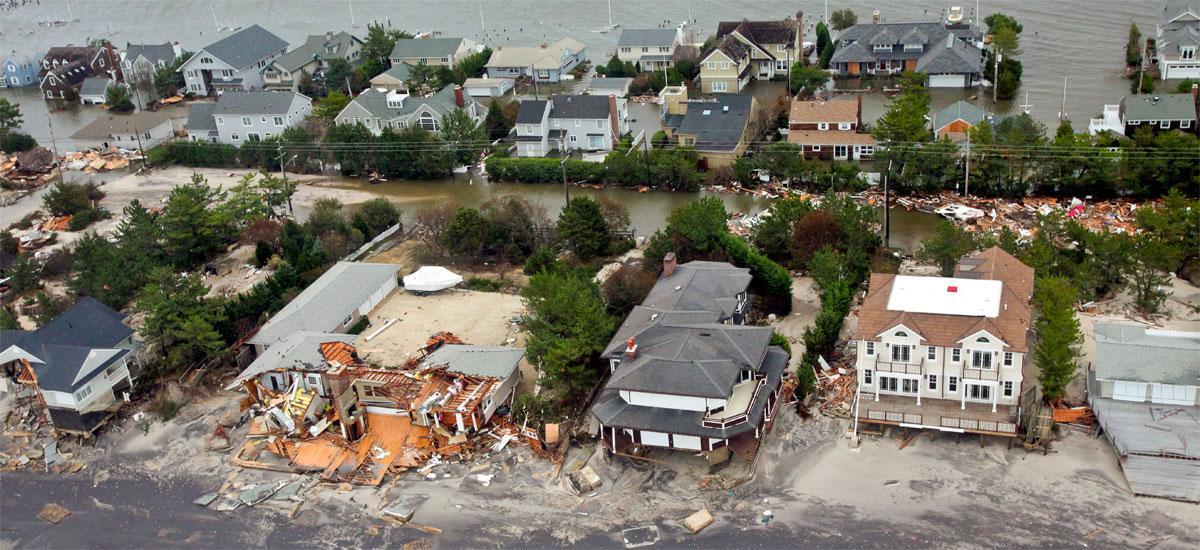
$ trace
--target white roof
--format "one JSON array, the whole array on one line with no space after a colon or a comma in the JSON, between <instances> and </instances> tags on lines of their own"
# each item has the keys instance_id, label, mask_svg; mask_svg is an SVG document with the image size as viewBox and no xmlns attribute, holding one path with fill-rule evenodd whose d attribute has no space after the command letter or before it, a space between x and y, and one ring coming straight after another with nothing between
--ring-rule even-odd
<instances>
[{"instance_id":1,"label":"white roof","mask_svg":"<svg viewBox=\"0 0 1200 550\"><path fill-rule=\"evenodd\" d=\"M403 277L404 287L408 290L422 292L433 292L443 290L455 286L463 281L463 277L441 266L423 266L415 272Z\"/></svg>"},{"instance_id":2,"label":"white roof","mask_svg":"<svg viewBox=\"0 0 1200 550\"><path fill-rule=\"evenodd\" d=\"M995 318L999 315L1001 302L1002 282L998 280L985 280L936 277L901 276L895 277L887 306L887 310L921 313L954 315Z\"/></svg>"}]
</instances>

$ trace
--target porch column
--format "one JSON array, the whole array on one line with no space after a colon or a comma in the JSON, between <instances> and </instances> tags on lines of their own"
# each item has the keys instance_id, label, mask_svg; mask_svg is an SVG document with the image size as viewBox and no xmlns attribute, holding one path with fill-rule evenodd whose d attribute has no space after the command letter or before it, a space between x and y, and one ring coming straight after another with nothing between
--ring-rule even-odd
<instances>
[{"instance_id":1,"label":"porch column","mask_svg":"<svg viewBox=\"0 0 1200 550\"><path fill-rule=\"evenodd\" d=\"M877 371L874 373L875 397L875 402L879 402L879 391L881 383L881 377Z\"/></svg>"},{"instance_id":2,"label":"porch column","mask_svg":"<svg viewBox=\"0 0 1200 550\"><path fill-rule=\"evenodd\" d=\"M610 428L611 432L611 440L610 438L611 444L612 452L616 454L617 450L615 444L616 440L615 427L611 427L613 428Z\"/></svg>"},{"instance_id":3,"label":"porch column","mask_svg":"<svg viewBox=\"0 0 1200 550\"><path fill-rule=\"evenodd\" d=\"M992 411L994 414L997 410L997 397L999 386L993 388L992 395Z\"/></svg>"},{"instance_id":4,"label":"porch column","mask_svg":"<svg viewBox=\"0 0 1200 550\"><path fill-rule=\"evenodd\" d=\"M969 390L969 383L964 380L962 386L961 406L961 410L965 410L965 398Z\"/></svg>"}]
</instances>

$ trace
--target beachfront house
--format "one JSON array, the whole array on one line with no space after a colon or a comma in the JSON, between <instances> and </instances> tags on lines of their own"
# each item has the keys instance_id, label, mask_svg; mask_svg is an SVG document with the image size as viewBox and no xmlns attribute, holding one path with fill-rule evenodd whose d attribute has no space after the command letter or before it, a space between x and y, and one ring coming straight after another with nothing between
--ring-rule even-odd
<instances>
[{"instance_id":1,"label":"beachfront house","mask_svg":"<svg viewBox=\"0 0 1200 550\"><path fill-rule=\"evenodd\" d=\"M1095 135L1100 132L1106 131L1132 138L1139 128L1147 127L1154 131L1175 130L1195 134L1200 132L1200 124L1198 120L1200 113L1200 85L1193 84L1190 93L1127 95L1116 105L1104 105L1102 117L1091 119L1089 123L1089 133Z\"/></svg>"},{"instance_id":2,"label":"beachfront house","mask_svg":"<svg viewBox=\"0 0 1200 550\"><path fill-rule=\"evenodd\" d=\"M197 141L215 143L219 143L219 135L213 114L216 103L191 103L188 107L188 115L185 127L189 141Z\"/></svg>"},{"instance_id":3,"label":"beachfront house","mask_svg":"<svg viewBox=\"0 0 1200 550\"><path fill-rule=\"evenodd\" d=\"M389 56L392 66L404 63L414 66L423 63L428 65L453 67L466 56L475 52L477 48L475 42L469 39L454 37L444 37L440 38L421 38L397 40Z\"/></svg>"},{"instance_id":4,"label":"beachfront house","mask_svg":"<svg viewBox=\"0 0 1200 550\"><path fill-rule=\"evenodd\" d=\"M380 135L386 127L397 131L410 127L419 127L431 132L439 132L442 127L442 118L457 109L463 109L477 125L482 122L487 110L459 86L453 85L446 87L434 94L424 97L413 96L403 92L368 89L355 98L334 117L337 124L362 124L375 135Z\"/></svg>"},{"instance_id":5,"label":"beachfront house","mask_svg":"<svg viewBox=\"0 0 1200 550\"><path fill-rule=\"evenodd\" d=\"M15 88L29 86L38 82L39 63L40 56L22 56L13 52L3 63L0 67L0 88Z\"/></svg>"},{"instance_id":6,"label":"beachfront house","mask_svg":"<svg viewBox=\"0 0 1200 550\"><path fill-rule=\"evenodd\" d=\"M94 299L87 296L35 331L0 330L0 371L17 382L18 387L36 391L57 436L68 434L89 438L127 402L140 369L136 351L138 346L133 337L135 331L122 323L123 315Z\"/></svg>"},{"instance_id":7,"label":"beachfront house","mask_svg":"<svg viewBox=\"0 0 1200 550\"><path fill-rule=\"evenodd\" d=\"M552 108L550 100L524 100L520 104L515 123L515 137L518 157L543 157L551 151L556 149L562 140L563 130L550 130L549 125L549 118Z\"/></svg>"},{"instance_id":8,"label":"beachfront house","mask_svg":"<svg viewBox=\"0 0 1200 550\"><path fill-rule=\"evenodd\" d=\"M700 55L700 76L702 92L711 94L740 92L753 78L753 66L750 55L750 47L734 37L728 35L718 41L710 50Z\"/></svg>"},{"instance_id":9,"label":"beachfront house","mask_svg":"<svg viewBox=\"0 0 1200 550\"><path fill-rule=\"evenodd\" d=\"M518 156L544 156L549 150L597 152L610 151L624 134L628 132L627 100L610 95L580 95L558 94L545 101L527 100L522 102L517 119Z\"/></svg>"},{"instance_id":10,"label":"beachfront house","mask_svg":"<svg viewBox=\"0 0 1200 550\"><path fill-rule=\"evenodd\" d=\"M707 93L738 93L751 80L768 80L778 75L786 77L792 64L802 60L803 17L801 12L797 12L794 19L788 17L781 20L763 21L725 21L718 24L716 35L717 44L710 50L700 55L700 76L703 91Z\"/></svg>"},{"instance_id":11,"label":"beachfront house","mask_svg":"<svg viewBox=\"0 0 1200 550\"><path fill-rule=\"evenodd\" d=\"M960 260L953 277L924 277L875 273L870 276L868 292L860 311L855 340L858 393L855 413L860 423L1015 437L1017 433L1018 414L1028 342L1034 270L996 246Z\"/></svg>"},{"instance_id":12,"label":"beachfront house","mask_svg":"<svg viewBox=\"0 0 1200 550\"><path fill-rule=\"evenodd\" d=\"M496 48L486 66L488 76L492 78L508 78L527 77L534 78L540 82L557 82L574 68L585 56L585 44L572 38L563 38L553 43L542 43L537 46L528 47L518 46L508 46Z\"/></svg>"},{"instance_id":13,"label":"beachfront house","mask_svg":"<svg viewBox=\"0 0 1200 550\"><path fill-rule=\"evenodd\" d=\"M1125 477L1134 494L1200 502L1200 372L1200 333L1153 329L1138 325L1098 323L1094 327L1096 362L1087 372L1088 399L1104 433L1116 451Z\"/></svg>"},{"instance_id":14,"label":"beachfront house","mask_svg":"<svg viewBox=\"0 0 1200 550\"><path fill-rule=\"evenodd\" d=\"M112 147L116 147L129 150L147 150L170 139L174 133L173 121L168 113L161 111L139 111L127 114L116 114L106 113L74 133L71 138L77 150L98 149L102 150Z\"/></svg>"},{"instance_id":15,"label":"beachfront house","mask_svg":"<svg viewBox=\"0 0 1200 550\"><path fill-rule=\"evenodd\" d=\"M263 71L272 61L285 54L288 43L255 23L208 45L198 51L178 69L184 76L187 91L201 96L233 90L242 91L260 89L264 86Z\"/></svg>"},{"instance_id":16,"label":"beachfront house","mask_svg":"<svg viewBox=\"0 0 1200 550\"><path fill-rule=\"evenodd\" d=\"M86 78L94 76L106 76L111 79L117 80L122 78L117 53L112 49L111 44L106 44L102 47L78 46L54 47L50 48L42 59L39 71L39 86L43 97L47 99L74 100L78 98L79 89Z\"/></svg>"},{"instance_id":17,"label":"beachfront house","mask_svg":"<svg viewBox=\"0 0 1200 550\"><path fill-rule=\"evenodd\" d=\"M674 29L659 28L655 29L635 29L623 28L618 40L616 55L620 61L632 63L643 71L651 71L660 70L674 66L676 50L683 41L683 25Z\"/></svg>"},{"instance_id":18,"label":"beachfront house","mask_svg":"<svg viewBox=\"0 0 1200 550\"><path fill-rule=\"evenodd\" d=\"M278 136L287 128L300 125L312 111L311 99L299 93L276 91L226 91L221 96L212 111L219 142L239 146Z\"/></svg>"},{"instance_id":19,"label":"beachfront house","mask_svg":"<svg viewBox=\"0 0 1200 550\"><path fill-rule=\"evenodd\" d=\"M746 292L752 278L748 270L722 262L692 262L676 266L674 253L664 258L662 274L644 302L630 313L602 354L612 374L590 412L599 421L599 435L609 450L618 453L633 445L710 453L727 446L740 453L754 448L775 411L788 355L783 349L770 345L771 328L742 325L743 315L751 297Z\"/></svg>"},{"instance_id":20,"label":"beachfront house","mask_svg":"<svg viewBox=\"0 0 1200 550\"><path fill-rule=\"evenodd\" d=\"M321 35L309 35L303 44L272 61L262 72L264 88L271 90L298 91L299 84L305 75L313 77L328 69L330 62L341 59L355 66L361 61L362 40L346 32L333 33L329 31ZM345 83L326 83L331 88L343 88Z\"/></svg>"},{"instance_id":21,"label":"beachfront house","mask_svg":"<svg viewBox=\"0 0 1200 550\"><path fill-rule=\"evenodd\" d=\"M789 113L788 142L800 146L805 157L826 160L865 160L873 157L877 144L872 134L864 131L861 113L861 95L827 100L807 100L793 99Z\"/></svg>"},{"instance_id":22,"label":"beachfront house","mask_svg":"<svg viewBox=\"0 0 1200 550\"><path fill-rule=\"evenodd\" d=\"M969 26L964 33L941 22L881 23L877 18L874 22L857 24L841 32L836 39L836 50L830 61L830 68L845 77L897 75L904 71L914 71L926 75L926 86L933 88L965 88L979 85L983 78L983 50L976 38L977 30Z\"/></svg>"},{"instance_id":23,"label":"beachfront house","mask_svg":"<svg viewBox=\"0 0 1200 550\"><path fill-rule=\"evenodd\" d=\"M171 66L182 51L177 43L166 42L161 44L139 44L127 43L125 50L121 54L121 65L127 81L151 84L157 70Z\"/></svg>"},{"instance_id":24,"label":"beachfront house","mask_svg":"<svg viewBox=\"0 0 1200 550\"><path fill-rule=\"evenodd\" d=\"M1158 18L1156 29L1155 56L1161 79L1200 79L1200 5L1193 0L1168 0Z\"/></svg>"},{"instance_id":25,"label":"beachfront house","mask_svg":"<svg viewBox=\"0 0 1200 550\"><path fill-rule=\"evenodd\" d=\"M749 131L750 122L755 106L754 97L748 94L720 94L711 99L686 100L686 89L672 88L671 100L667 104L668 110L664 118L664 127L669 137L676 145L693 149L699 153L704 167L710 168L731 166L734 161L745 153L750 138Z\"/></svg>"}]
</instances>

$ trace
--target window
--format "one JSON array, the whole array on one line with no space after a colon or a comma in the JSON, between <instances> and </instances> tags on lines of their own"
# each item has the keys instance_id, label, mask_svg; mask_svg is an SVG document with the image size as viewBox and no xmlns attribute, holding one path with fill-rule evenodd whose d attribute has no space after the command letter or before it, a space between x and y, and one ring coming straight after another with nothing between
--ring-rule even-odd
<instances>
[{"instance_id":1,"label":"window","mask_svg":"<svg viewBox=\"0 0 1200 550\"><path fill-rule=\"evenodd\" d=\"M596 120L595 123L597 129L603 129L603 121L601 120Z\"/></svg>"},{"instance_id":2,"label":"window","mask_svg":"<svg viewBox=\"0 0 1200 550\"><path fill-rule=\"evenodd\" d=\"M992 352L974 350L976 351L972 351L972 361L971 366L974 368L984 370L992 370Z\"/></svg>"},{"instance_id":3,"label":"window","mask_svg":"<svg viewBox=\"0 0 1200 550\"><path fill-rule=\"evenodd\" d=\"M729 70L731 65L729 61L722 61L721 64L721 69L723 70Z\"/></svg>"},{"instance_id":4,"label":"window","mask_svg":"<svg viewBox=\"0 0 1200 550\"><path fill-rule=\"evenodd\" d=\"M968 384L969 392L968 397L973 400L981 400L990 401L992 397L991 394L991 388L988 386Z\"/></svg>"},{"instance_id":5,"label":"window","mask_svg":"<svg viewBox=\"0 0 1200 550\"><path fill-rule=\"evenodd\" d=\"M1012 381L1005 381L1003 387L1003 395L1006 397L1012 397L1013 395L1014 386Z\"/></svg>"},{"instance_id":6,"label":"window","mask_svg":"<svg viewBox=\"0 0 1200 550\"><path fill-rule=\"evenodd\" d=\"M864 369L863 384L865 385L869 385L873 384L873 371L870 369Z\"/></svg>"},{"instance_id":7,"label":"window","mask_svg":"<svg viewBox=\"0 0 1200 550\"><path fill-rule=\"evenodd\" d=\"M243 126L245 127L249 127L252 125L252 121L251 117L242 117L241 121Z\"/></svg>"},{"instance_id":8,"label":"window","mask_svg":"<svg viewBox=\"0 0 1200 550\"><path fill-rule=\"evenodd\" d=\"M873 342L867 342L865 343L866 349L866 355L869 356L873 356L875 352L874 347L875 343Z\"/></svg>"},{"instance_id":9,"label":"window","mask_svg":"<svg viewBox=\"0 0 1200 550\"><path fill-rule=\"evenodd\" d=\"M632 48L630 47L623 47L620 49L622 53L631 53Z\"/></svg>"},{"instance_id":10,"label":"window","mask_svg":"<svg viewBox=\"0 0 1200 550\"><path fill-rule=\"evenodd\" d=\"M936 346L929 346L927 349L927 360L936 360L937 350Z\"/></svg>"},{"instance_id":11,"label":"window","mask_svg":"<svg viewBox=\"0 0 1200 550\"><path fill-rule=\"evenodd\" d=\"M726 82L713 82L711 85L711 92L726 92L728 88Z\"/></svg>"},{"instance_id":12,"label":"window","mask_svg":"<svg viewBox=\"0 0 1200 550\"><path fill-rule=\"evenodd\" d=\"M92 394L92 390L91 386L87 386L82 388L74 393L74 397L77 402L81 401L86 398Z\"/></svg>"},{"instance_id":13,"label":"window","mask_svg":"<svg viewBox=\"0 0 1200 550\"><path fill-rule=\"evenodd\" d=\"M261 136L257 133L248 133L247 136L247 140L251 142L257 142L261 140Z\"/></svg>"},{"instance_id":14,"label":"window","mask_svg":"<svg viewBox=\"0 0 1200 550\"><path fill-rule=\"evenodd\" d=\"M919 392L919 379L906 379L908 378L902 380L901 392L906 393L915 394Z\"/></svg>"},{"instance_id":15,"label":"window","mask_svg":"<svg viewBox=\"0 0 1200 550\"><path fill-rule=\"evenodd\" d=\"M813 145L810 149L814 152L819 152L822 150L822 146L820 145Z\"/></svg>"},{"instance_id":16,"label":"window","mask_svg":"<svg viewBox=\"0 0 1200 550\"><path fill-rule=\"evenodd\" d=\"M581 127L582 121L579 119L575 119L575 127Z\"/></svg>"},{"instance_id":17,"label":"window","mask_svg":"<svg viewBox=\"0 0 1200 550\"><path fill-rule=\"evenodd\" d=\"M1196 47L1181 47L1180 50L1180 60L1191 60L1195 58Z\"/></svg>"},{"instance_id":18,"label":"window","mask_svg":"<svg viewBox=\"0 0 1200 550\"><path fill-rule=\"evenodd\" d=\"M952 362L961 362L961 348L952 348Z\"/></svg>"},{"instance_id":19,"label":"window","mask_svg":"<svg viewBox=\"0 0 1200 550\"><path fill-rule=\"evenodd\" d=\"M818 130L828 130L829 128L829 124L827 123L818 123Z\"/></svg>"},{"instance_id":20,"label":"window","mask_svg":"<svg viewBox=\"0 0 1200 550\"><path fill-rule=\"evenodd\" d=\"M908 336L907 332L903 331L897 331L895 334L896 337L902 337L900 338L906 337Z\"/></svg>"},{"instance_id":21,"label":"window","mask_svg":"<svg viewBox=\"0 0 1200 550\"><path fill-rule=\"evenodd\" d=\"M778 44L776 47L777 52L785 52L786 48L784 44Z\"/></svg>"},{"instance_id":22,"label":"window","mask_svg":"<svg viewBox=\"0 0 1200 550\"><path fill-rule=\"evenodd\" d=\"M708 70L715 70L716 68L716 63L712 61L708 61L706 65Z\"/></svg>"},{"instance_id":23,"label":"window","mask_svg":"<svg viewBox=\"0 0 1200 550\"><path fill-rule=\"evenodd\" d=\"M575 135L571 135L569 141L573 143L577 142L577 136Z\"/></svg>"},{"instance_id":24,"label":"window","mask_svg":"<svg viewBox=\"0 0 1200 550\"><path fill-rule=\"evenodd\" d=\"M561 123L560 119L554 119L554 127L556 128L560 128L561 124Z\"/></svg>"},{"instance_id":25,"label":"window","mask_svg":"<svg viewBox=\"0 0 1200 550\"><path fill-rule=\"evenodd\" d=\"M1013 352L1005 352L1003 359L1003 365L1006 367L1013 367Z\"/></svg>"},{"instance_id":26,"label":"window","mask_svg":"<svg viewBox=\"0 0 1200 550\"><path fill-rule=\"evenodd\" d=\"M1162 120L1158 122L1161 129L1162 128L1166 129L1170 127L1170 121L1168 120Z\"/></svg>"},{"instance_id":27,"label":"window","mask_svg":"<svg viewBox=\"0 0 1200 550\"><path fill-rule=\"evenodd\" d=\"M1182 129L1186 129L1191 128L1191 120L1182 120L1180 124L1180 128Z\"/></svg>"},{"instance_id":28,"label":"window","mask_svg":"<svg viewBox=\"0 0 1200 550\"><path fill-rule=\"evenodd\" d=\"M846 122L839 122L838 125L838 129L841 130L851 130L852 128L852 123Z\"/></svg>"},{"instance_id":29,"label":"window","mask_svg":"<svg viewBox=\"0 0 1200 550\"><path fill-rule=\"evenodd\" d=\"M891 356L893 362L900 362L907 363L910 359L910 347L906 345L893 345L891 348Z\"/></svg>"},{"instance_id":30,"label":"window","mask_svg":"<svg viewBox=\"0 0 1200 550\"><path fill-rule=\"evenodd\" d=\"M893 377L881 376L879 384L879 389L882 391L887 391L894 392L898 390L898 379Z\"/></svg>"},{"instance_id":31,"label":"window","mask_svg":"<svg viewBox=\"0 0 1200 550\"><path fill-rule=\"evenodd\" d=\"M892 46L888 44L877 44L872 46L875 52L890 51L892 50Z\"/></svg>"},{"instance_id":32,"label":"window","mask_svg":"<svg viewBox=\"0 0 1200 550\"><path fill-rule=\"evenodd\" d=\"M660 46L658 49L659 52L664 53L668 53L670 52L670 48L666 46Z\"/></svg>"},{"instance_id":33,"label":"window","mask_svg":"<svg viewBox=\"0 0 1200 550\"><path fill-rule=\"evenodd\" d=\"M976 341L976 342L983 343L989 343L990 341L988 338L984 337L979 337Z\"/></svg>"},{"instance_id":34,"label":"window","mask_svg":"<svg viewBox=\"0 0 1200 550\"><path fill-rule=\"evenodd\" d=\"M437 122L432 115L426 112L421 115L419 122L422 128L428 131L434 131L438 130Z\"/></svg>"},{"instance_id":35,"label":"window","mask_svg":"<svg viewBox=\"0 0 1200 550\"><path fill-rule=\"evenodd\" d=\"M647 53L649 52L649 48L647 47L642 47L641 50L642 53Z\"/></svg>"},{"instance_id":36,"label":"window","mask_svg":"<svg viewBox=\"0 0 1200 550\"><path fill-rule=\"evenodd\" d=\"M938 376L935 374L928 374L928 389L931 391L937 391Z\"/></svg>"},{"instance_id":37,"label":"window","mask_svg":"<svg viewBox=\"0 0 1200 550\"><path fill-rule=\"evenodd\" d=\"M260 118L260 122L265 124L267 122L267 118L264 116Z\"/></svg>"},{"instance_id":38,"label":"window","mask_svg":"<svg viewBox=\"0 0 1200 550\"><path fill-rule=\"evenodd\" d=\"M788 71L788 64L787 60L776 60L776 71Z\"/></svg>"},{"instance_id":39,"label":"window","mask_svg":"<svg viewBox=\"0 0 1200 550\"><path fill-rule=\"evenodd\" d=\"M949 376L947 383L947 390L946 388L947 393L957 393L958 378L955 376Z\"/></svg>"},{"instance_id":40,"label":"window","mask_svg":"<svg viewBox=\"0 0 1200 550\"><path fill-rule=\"evenodd\" d=\"M284 118L281 116L275 116L276 117L273 117L275 126L283 126L284 124Z\"/></svg>"}]
</instances>

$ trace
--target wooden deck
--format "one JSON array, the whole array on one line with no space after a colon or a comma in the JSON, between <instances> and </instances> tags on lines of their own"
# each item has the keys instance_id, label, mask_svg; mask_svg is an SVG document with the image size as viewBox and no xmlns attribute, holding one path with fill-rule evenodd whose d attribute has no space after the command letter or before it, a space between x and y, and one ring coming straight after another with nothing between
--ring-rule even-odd
<instances>
[{"instance_id":1,"label":"wooden deck","mask_svg":"<svg viewBox=\"0 0 1200 550\"><path fill-rule=\"evenodd\" d=\"M860 395L858 414L859 422L918 427L1013 437L1017 436L1018 408L1014 406L997 405L994 413L990 404L967 402L964 410L960 402L940 399L923 399L919 406L915 398L892 395L880 395L877 403L874 394L864 393Z\"/></svg>"}]
</instances>

